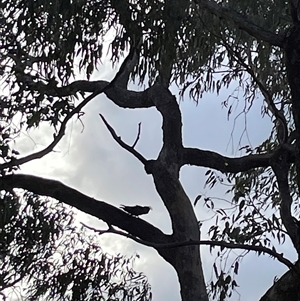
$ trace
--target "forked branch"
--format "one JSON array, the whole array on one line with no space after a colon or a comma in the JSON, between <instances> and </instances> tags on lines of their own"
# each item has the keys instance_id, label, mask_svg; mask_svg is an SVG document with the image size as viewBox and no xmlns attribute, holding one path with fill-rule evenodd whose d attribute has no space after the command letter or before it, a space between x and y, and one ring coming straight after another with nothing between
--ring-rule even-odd
<instances>
[{"instance_id":1,"label":"forked branch","mask_svg":"<svg viewBox=\"0 0 300 301\"><path fill-rule=\"evenodd\" d=\"M65 133L66 126L68 122L75 114L79 114L82 108L88 103L95 97L99 94L103 92L104 88L102 90L94 92L86 98L74 109L66 116L61 124L60 128L57 135L54 135L54 139L53 140L47 147L42 150L23 157L18 159L12 160L8 162L4 163L0 165L0 170L13 167L14 166L18 166L33 160L41 158L50 153L63 137Z\"/></svg>"},{"instance_id":2,"label":"forked branch","mask_svg":"<svg viewBox=\"0 0 300 301\"><path fill-rule=\"evenodd\" d=\"M135 145L137 141L131 146L127 144L122 140L120 136L117 135L115 131L112 127L106 120L102 114L99 114L99 115L109 131L114 139L121 147L125 149L136 157L139 161L145 165L147 164L148 160L145 158L138 152L134 149ZM138 134L138 136L137 139L139 136Z\"/></svg>"},{"instance_id":3,"label":"forked branch","mask_svg":"<svg viewBox=\"0 0 300 301\"><path fill-rule=\"evenodd\" d=\"M187 246L196 245L205 245L214 247L218 247L230 249L238 249L258 252L259 253L264 253L269 255L275 258L280 262L287 266L287 267L291 269L295 269L294 264L289 260L282 255L284 254L280 254L273 249L268 248L263 246L250 245L244 244L230 243L222 241L197 240L188 240L180 242L164 243L164 244L145 241L133 235L120 230L115 229L113 226L109 225L108 230L100 230L86 225L82 223L82 225L88 229L92 230L101 235L107 233L120 235L131 239L138 243L142 244L146 246L152 247L158 250L163 249L167 249Z\"/></svg>"}]
</instances>

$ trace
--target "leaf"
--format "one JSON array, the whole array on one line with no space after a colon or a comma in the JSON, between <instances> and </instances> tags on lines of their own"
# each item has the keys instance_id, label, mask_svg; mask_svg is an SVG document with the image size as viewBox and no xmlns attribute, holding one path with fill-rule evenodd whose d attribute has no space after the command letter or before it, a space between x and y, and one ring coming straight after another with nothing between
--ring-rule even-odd
<instances>
[{"instance_id":1,"label":"leaf","mask_svg":"<svg viewBox=\"0 0 300 301\"><path fill-rule=\"evenodd\" d=\"M220 277L219 276L217 267L215 262L214 261L213 267L215 274L216 278Z\"/></svg>"},{"instance_id":2,"label":"leaf","mask_svg":"<svg viewBox=\"0 0 300 301\"><path fill-rule=\"evenodd\" d=\"M229 118L232 112L232 105L230 105L228 109L227 116L227 120L229 120Z\"/></svg>"},{"instance_id":3,"label":"leaf","mask_svg":"<svg viewBox=\"0 0 300 301\"><path fill-rule=\"evenodd\" d=\"M231 281L231 277L232 276L228 275L227 276L225 279L225 284L229 284Z\"/></svg>"},{"instance_id":4,"label":"leaf","mask_svg":"<svg viewBox=\"0 0 300 301\"><path fill-rule=\"evenodd\" d=\"M202 195L198 195L195 199L194 204L195 207L198 202L202 197Z\"/></svg>"},{"instance_id":5,"label":"leaf","mask_svg":"<svg viewBox=\"0 0 300 301\"><path fill-rule=\"evenodd\" d=\"M235 287L238 287L238 285L236 281L234 279L231 284L233 290Z\"/></svg>"},{"instance_id":6,"label":"leaf","mask_svg":"<svg viewBox=\"0 0 300 301\"><path fill-rule=\"evenodd\" d=\"M238 274L239 264L238 260L237 262L236 260L234 267L234 273L237 274Z\"/></svg>"},{"instance_id":7,"label":"leaf","mask_svg":"<svg viewBox=\"0 0 300 301\"><path fill-rule=\"evenodd\" d=\"M205 174L205 176L209 175L212 171L211 170L207 170Z\"/></svg>"},{"instance_id":8,"label":"leaf","mask_svg":"<svg viewBox=\"0 0 300 301\"><path fill-rule=\"evenodd\" d=\"M241 213L243 208L245 204L245 199L244 199L240 202L239 207L239 212Z\"/></svg>"}]
</instances>

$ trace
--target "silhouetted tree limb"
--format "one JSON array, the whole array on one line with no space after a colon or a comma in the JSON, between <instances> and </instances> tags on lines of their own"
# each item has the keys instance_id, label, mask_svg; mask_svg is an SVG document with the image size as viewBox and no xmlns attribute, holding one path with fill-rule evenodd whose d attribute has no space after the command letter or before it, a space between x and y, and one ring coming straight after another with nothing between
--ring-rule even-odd
<instances>
[{"instance_id":1,"label":"silhouetted tree limb","mask_svg":"<svg viewBox=\"0 0 300 301\"><path fill-rule=\"evenodd\" d=\"M288 271L275 282L274 283L267 291L264 295L259 301L281 301L285 300L294 301L298 301L300 296L299 287L299 276L295 270L295 269L292 269ZM299 262L296 262L295 265L296 269L300 269L299 268Z\"/></svg>"},{"instance_id":2,"label":"silhouetted tree limb","mask_svg":"<svg viewBox=\"0 0 300 301\"><path fill-rule=\"evenodd\" d=\"M224 242L226 241L220 241L198 240L194 241L194 240L183 241L168 243L156 243L150 242L140 239L133 235L116 229L109 225L109 228L106 230L101 230L88 226L83 223L82 222L83 226L100 234L100 235L105 234L115 234L123 236L131 239L138 243L157 249L165 249L181 247L193 245L203 245L215 247L219 247L231 249L238 249L258 252L259 254L264 253L269 255L273 257L285 265L290 269L295 269L295 265L281 254L272 249L263 246L243 244ZM300 272L298 271L298 272L300 276Z\"/></svg>"},{"instance_id":3,"label":"silhouetted tree limb","mask_svg":"<svg viewBox=\"0 0 300 301\"><path fill-rule=\"evenodd\" d=\"M206 167L218 170L224 172L229 172L236 173L259 167L266 167L270 166L270 160L272 157L272 153L265 154L261 154L249 155L237 158L232 158L221 155L215 152L193 148L183 148L182 153L180 164L181 166L186 165L192 165Z\"/></svg>"},{"instance_id":4,"label":"silhouetted tree limb","mask_svg":"<svg viewBox=\"0 0 300 301\"><path fill-rule=\"evenodd\" d=\"M130 146L123 141L122 141L121 137L118 136L115 131L106 120L102 114L99 114L102 120L109 131L114 139L121 147L125 149L136 157L139 161L145 165L147 164L147 160L138 152L134 149L134 147L135 146ZM134 145L137 143L135 141Z\"/></svg>"},{"instance_id":5,"label":"silhouetted tree limb","mask_svg":"<svg viewBox=\"0 0 300 301\"><path fill-rule=\"evenodd\" d=\"M300 253L300 230L298 225L293 217L291 212L293 200L290 191L288 176L290 165L287 161L287 152L282 152L277 154L272 160L272 167L275 174L281 199L280 208L280 214L282 222L285 227L299 256Z\"/></svg>"},{"instance_id":6,"label":"silhouetted tree limb","mask_svg":"<svg viewBox=\"0 0 300 301\"><path fill-rule=\"evenodd\" d=\"M165 234L155 227L140 218L136 218L113 206L106 203L87 196L74 189L69 187L58 181L43 178L30 175L18 174L5 176L0 178L0 190L10 190L14 188L22 188L38 195L51 197L57 200L74 207L85 213L89 214L102 220L109 224L114 225L144 240L156 242L170 240L170 236Z\"/></svg>"}]
</instances>

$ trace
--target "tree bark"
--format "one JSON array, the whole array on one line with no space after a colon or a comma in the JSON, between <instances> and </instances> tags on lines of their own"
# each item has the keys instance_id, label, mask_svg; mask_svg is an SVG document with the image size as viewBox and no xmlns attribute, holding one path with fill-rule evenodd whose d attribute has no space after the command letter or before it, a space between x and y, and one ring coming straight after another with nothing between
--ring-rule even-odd
<instances>
[{"instance_id":1,"label":"tree bark","mask_svg":"<svg viewBox=\"0 0 300 301\"><path fill-rule=\"evenodd\" d=\"M269 289L268 290L259 301L300 301L299 275L297 272L293 270L288 270L278 281L274 282L273 286ZM299 262L295 264L295 268L299 268Z\"/></svg>"},{"instance_id":2,"label":"tree bark","mask_svg":"<svg viewBox=\"0 0 300 301\"><path fill-rule=\"evenodd\" d=\"M169 212L171 218L173 231L172 237L174 242L177 242L191 240L200 240L200 232L199 227L193 208L189 199L180 183L178 178L165 169L158 160L152 172L156 188ZM182 301L196 300L203 301L208 301L208 297L206 289L200 254L200 250L198 245L194 246L187 246L176 248L172 248L167 250L159 251L163 258L173 266L177 273L180 285Z\"/></svg>"},{"instance_id":3,"label":"tree bark","mask_svg":"<svg viewBox=\"0 0 300 301\"><path fill-rule=\"evenodd\" d=\"M175 269L177 273L180 285L182 301L198 300L201 301L208 301L208 297L205 284L200 256L199 246L187 246L189 247L178 248L178 250L176 251L174 263L172 264Z\"/></svg>"}]
</instances>

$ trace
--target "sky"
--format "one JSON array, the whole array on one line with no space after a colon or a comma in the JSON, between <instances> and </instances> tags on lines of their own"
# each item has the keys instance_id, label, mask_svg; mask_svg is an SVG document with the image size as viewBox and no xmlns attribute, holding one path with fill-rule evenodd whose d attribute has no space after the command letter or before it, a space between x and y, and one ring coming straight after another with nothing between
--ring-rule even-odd
<instances>
[{"instance_id":1,"label":"sky","mask_svg":"<svg viewBox=\"0 0 300 301\"><path fill-rule=\"evenodd\" d=\"M130 144L134 142L137 132L138 122L142 123L141 136L136 149L148 159L156 159L162 145L161 116L155 108L130 110L119 108L101 94L84 109L85 114L82 118L83 125L78 119L70 122L65 136L54 152L39 160L31 162L22 166L21 172L56 179L92 197L116 206L123 205L146 205L154 208L149 214L141 217L168 234L172 231L168 214L155 189L152 178L146 174L142 165L137 159L120 147L112 138L99 117L100 112L124 141ZM233 85L227 90L223 90L219 96L206 93L197 105L187 97L180 104L183 121L183 133L184 145L219 152L224 155L232 156L239 155L239 140L245 124L244 116L240 116L234 126L234 120L244 105L242 100L235 107L232 117L228 121L226 109L220 105L234 89ZM113 254L121 253L129 256L137 252L141 257L135 261L135 269L143 272L147 275L152 288L154 301L172 300L179 301L180 295L177 277L173 268L158 255L155 250L138 244L128 239L112 235L102 235L101 240L104 251ZM235 295L234 300L250 301L258 300L271 285L275 276L279 276L286 271L286 267L265 255L258 257L254 254L250 254L244 260L237 279L241 296ZM184 166L180 174L182 184L192 202L198 194L204 194L224 197L224 188L218 187L212 191L205 187L204 168ZM256 99L251 110L247 115L247 128L251 144L256 145L266 138L272 126L268 117L261 118L260 111L262 103L261 99ZM52 135L48 128L42 126L38 131L23 134L18 143L24 154L33 152L46 146L51 140ZM207 247L202 246L201 251L206 280L210 279L214 258ZM78 219L93 227L101 229L104 225L98 220L77 211ZM109 79L113 77L113 70L105 63L93 79ZM203 220L209 217L208 211L200 201L195 208L198 219ZM281 246L282 251L293 256L290 245ZM201 231L204 238L210 222ZM176 87L170 88L174 94L178 93ZM249 144L244 136L242 144Z\"/></svg>"}]
</instances>

